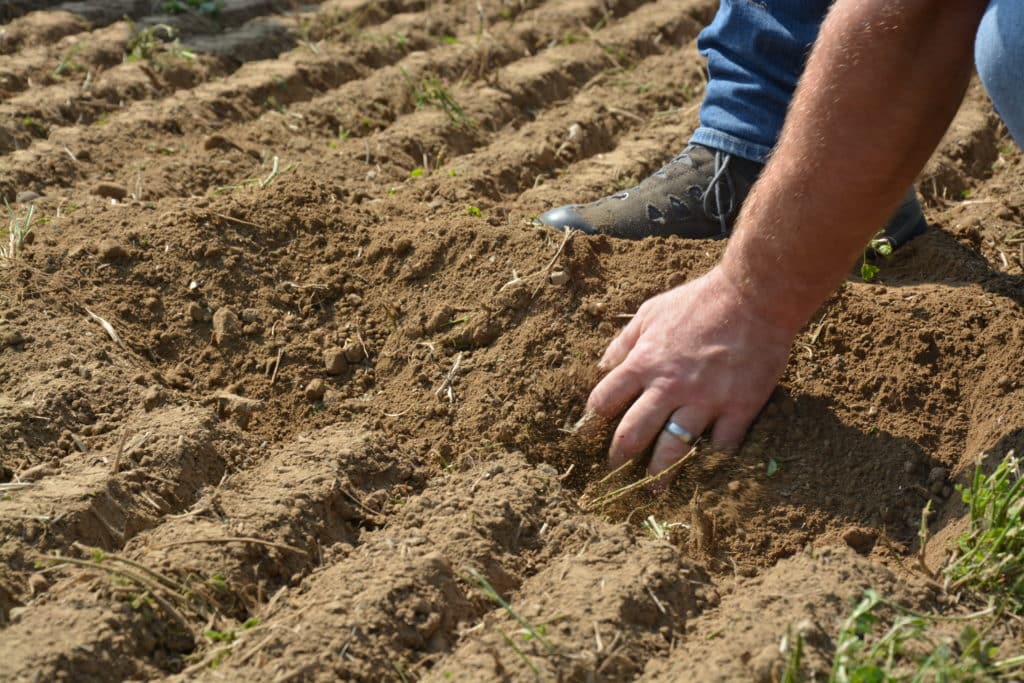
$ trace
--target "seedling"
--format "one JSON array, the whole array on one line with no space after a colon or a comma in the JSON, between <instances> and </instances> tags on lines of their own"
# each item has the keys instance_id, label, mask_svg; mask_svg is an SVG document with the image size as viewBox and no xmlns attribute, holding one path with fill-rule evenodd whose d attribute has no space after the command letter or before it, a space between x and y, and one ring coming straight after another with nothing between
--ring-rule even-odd
<instances>
[{"instance_id":1,"label":"seedling","mask_svg":"<svg viewBox=\"0 0 1024 683\"><path fill-rule=\"evenodd\" d=\"M156 57L163 52L185 59L195 59L195 53L180 46L180 42L175 38L176 32L174 28L166 24L157 24L140 30L135 22L126 16L125 20L129 25L131 35L125 47L127 61L149 60L159 64ZM161 32L168 41L174 40L169 46L156 35Z\"/></svg>"},{"instance_id":2,"label":"seedling","mask_svg":"<svg viewBox=\"0 0 1024 683\"><path fill-rule=\"evenodd\" d=\"M417 167L410 171L410 177L414 178L418 178L424 175L425 169L421 167Z\"/></svg>"},{"instance_id":3,"label":"seedling","mask_svg":"<svg viewBox=\"0 0 1024 683\"><path fill-rule=\"evenodd\" d=\"M5 198L4 202L8 215L8 225L6 229L7 234L5 239L0 240L0 266L5 266L20 256L24 244L32 229L32 223L35 209L34 205L30 205L27 214L23 219L19 219Z\"/></svg>"},{"instance_id":4,"label":"seedling","mask_svg":"<svg viewBox=\"0 0 1024 683\"><path fill-rule=\"evenodd\" d=\"M67 71L77 71L83 67L78 63L72 60L82 48L82 43L75 43L70 49L62 58L52 74L56 77L63 75Z\"/></svg>"},{"instance_id":5,"label":"seedling","mask_svg":"<svg viewBox=\"0 0 1024 683\"><path fill-rule=\"evenodd\" d=\"M467 127L475 125L475 121L467 117L462 107L454 98L440 79L434 76L423 77L419 81L415 81L403 70L402 72L411 96L417 108L434 107L444 112L456 127Z\"/></svg>"},{"instance_id":6,"label":"seedling","mask_svg":"<svg viewBox=\"0 0 1024 683\"><path fill-rule=\"evenodd\" d=\"M523 629L522 637L525 642L535 639L543 645L549 654L554 652L554 646L545 638L547 628L543 625L536 627L514 610L510 603L502 597L483 575L471 568L468 574L486 597L506 611Z\"/></svg>"},{"instance_id":7,"label":"seedling","mask_svg":"<svg viewBox=\"0 0 1024 683\"><path fill-rule=\"evenodd\" d=\"M643 523L643 527L655 538L661 540L671 540L672 531L673 529L687 526L680 522L670 523L659 522L654 515L649 515Z\"/></svg>"},{"instance_id":8,"label":"seedling","mask_svg":"<svg viewBox=\"0 0 1024 683\"><path fill-rule=\"evenodd\" d=\"M886 259L890 259L893 253L892 243L883 235L885 231L879 230L871 240L862 254L862 263L860 269L860 273L863 280L867 282L872 281L877 275L880 270L878 266L868 261L870 254L878 254Z\"/></svg>"},{"instance_id":9,"label":"seedling","mask_svg":"<svg viewBox=\"0 0 1024 683\"><path fill-rule=\"evenodd\" d=\"M468 215L473 216L478 218L484 216L480 208L473 205L471 205L466 208Z\"/></svg>"}]
</instances>

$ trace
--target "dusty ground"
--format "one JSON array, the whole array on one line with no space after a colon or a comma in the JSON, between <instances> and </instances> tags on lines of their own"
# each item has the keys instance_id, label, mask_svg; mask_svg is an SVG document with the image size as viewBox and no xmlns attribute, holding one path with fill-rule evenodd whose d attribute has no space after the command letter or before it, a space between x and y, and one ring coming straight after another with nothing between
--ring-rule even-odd
<instances>
[{"instance_id":1,"label":"dusty ground","mask_svg":"<svg viewBox=\"0 0 1024 683\"><path fill-rule=\"evenodd\" d=\"M306 6L281 0L229 0L219 12L156 16L150 1L55 2L16 0L0 11L0 190L20 217L35 203L35 230L20 259L0 274L0 680L95 680L196 677L213 680L774 680L787 627L805 632L810 667L827 667L830 638L852 601L867 585L912 605L941 609L950 601L910 572L921 508L931 499L935 510L926 561L938 567L964 514L954 490L980 454L1024 450L1024 262L1024 163L977 85L920 182L934 229L897 256L872 284L851 280L827 303L795 346L787 375L738 456L703 454L666 496L585 513L580 496L602 490L603 442L566 433L579 416L602 348L643 298L708 269L723 245L659 238L638 243L563 236L531 226L530 217L555 204L598 197L643 177L684 145L704 86L693 38L716 9L713 0L580 0L451 2L336 0ZM488 581L539 633L532 638L483 592ZM179 46L139 39L139 32L163 22L179 29ZM648 514L672 526L669 540L656 539L639 525ZM54 553L95 565L52 565Z\"/></svg>"}]
</instances>

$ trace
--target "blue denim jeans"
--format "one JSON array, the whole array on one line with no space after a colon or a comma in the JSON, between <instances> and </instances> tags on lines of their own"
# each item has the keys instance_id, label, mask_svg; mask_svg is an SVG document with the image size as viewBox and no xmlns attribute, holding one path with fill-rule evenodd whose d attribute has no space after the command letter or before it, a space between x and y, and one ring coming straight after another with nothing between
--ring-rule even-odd
<instances>
[{"instance_id":1,"label":"blue denim jeans","mask_svg":"<svg viewBox=\"0 0 1024 683\"><path fill-rule=\"evenodd\" d=\"M707 59L709 81L700 113L700 124L690 141L763 163L778 140L789 103L823 19L830 5L831 0L721 0L717 16L698 36L698 49ZM1024 21L1024 0L991 0L976 39L976 61L982 82L1018 144L1024 145Z\"/></svg>"}]
</instances>

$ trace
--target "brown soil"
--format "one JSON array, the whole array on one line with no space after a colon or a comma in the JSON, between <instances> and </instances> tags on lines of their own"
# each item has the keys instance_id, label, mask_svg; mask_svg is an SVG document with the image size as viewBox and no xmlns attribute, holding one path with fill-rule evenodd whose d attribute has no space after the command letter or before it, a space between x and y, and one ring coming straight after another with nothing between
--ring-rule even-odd
<instances>
[{"instance_id":1,"label":"brown soil","mask_svg":"<svg viewBox=\"0 0 1024 683\"><path fill-rule=\"evenodd\" d=\"M648 173L686 143L704 84L694 36L714 12L714 0L573 0L568 2L226 1L220 16L149 14L154 2L17 2L0 9L0 191L20 216L35 202L36 227L20 258L0 274L0 680L222 679L227 680L774 680L786 631L805 633L810 667L826 668L831 638L852 601L868 586L917 608L958 609L910 570L924 503L936 510L926 561L938 567L964 517L955 491L981 455L1024 449L1024 244L1024 163L977 85L919 183L935 227L885 265L876 283L845 283L796 342L788 372L738 456L704 453L666 494L587 512L581 502L604 490L604 429L573 433L603 347L644 298L710 268L723 244L658 238L636 243L558 234L531 226L530 217L555 204L601 196ZM155 45L148 59L124 59L133 32L162 23L176 27L180 44ZM670 526L669 540L653 538L640 524L649 515ZM482 577L537 634L486 596ZM102 565L52 564L52 554Z\"/></svg>"}]
</instances>

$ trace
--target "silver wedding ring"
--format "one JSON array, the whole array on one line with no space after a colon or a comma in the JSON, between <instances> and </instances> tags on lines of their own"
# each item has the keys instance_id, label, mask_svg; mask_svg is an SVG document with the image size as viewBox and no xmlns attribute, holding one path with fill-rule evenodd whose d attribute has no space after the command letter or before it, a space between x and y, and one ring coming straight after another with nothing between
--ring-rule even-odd
<instances>
[{"instance_id":1,"label":"silver wedding ring","mask_svg":"<svg viewBox=\"0 0 1024 683\"><path fill-rule=\"evenodd\" d=\"M669 420L666 424L664 430L684 443L688 445L694 441L694 435L673 421Z\"/></svg>"}]
</instances>

